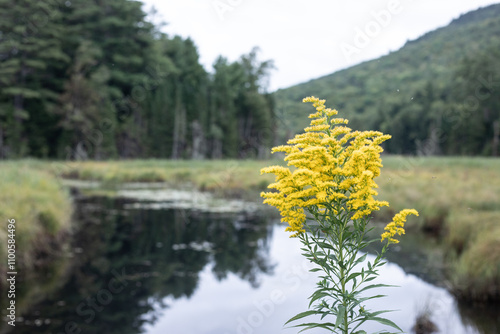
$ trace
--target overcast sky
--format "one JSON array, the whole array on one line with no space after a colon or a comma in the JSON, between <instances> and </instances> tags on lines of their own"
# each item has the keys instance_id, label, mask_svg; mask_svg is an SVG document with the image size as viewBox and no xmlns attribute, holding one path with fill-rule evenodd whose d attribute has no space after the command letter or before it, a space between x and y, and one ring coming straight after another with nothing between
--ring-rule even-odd
<instances>
[{"instance_id":1,"label":"overcast sky","mask_svg":"<svg viewBox=\"0 0 500 334\"><path fill-rule=\"evenodd\" d=\"M197 46L201 62L208 71L212 71L212 64L220 54L232 61L236 60L243 54L247 54L255 46L260 47L259 60L273 59L277 69L271 75L269 91L284 88L346 68L366 60L377 58L402 47L406 41L416 39L425 33L448 24L463 13L498 2L489 0L360 0L353 1L322 0L143 0L147 12L153 4L159 13L154 21L163 21L168 24L161 30L171 36L178 35L192 38Z\"/></svg>"}]
</instances>

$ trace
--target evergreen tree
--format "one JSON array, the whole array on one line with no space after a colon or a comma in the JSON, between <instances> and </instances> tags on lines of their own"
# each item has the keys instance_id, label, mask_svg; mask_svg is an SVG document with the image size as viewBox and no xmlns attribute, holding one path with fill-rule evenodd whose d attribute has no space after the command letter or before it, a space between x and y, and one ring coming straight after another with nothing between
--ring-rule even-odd
<instances>
[{"instance_id":1,"label":"evergreen tree","mask_svg":"<svg viewBox=\"0 0 500 334\"><path fill-rule=\"evenodd\" d=\"M53 144L49 133L55 120L49 112L62 88L62 82L58 76L70 58L62 51L61 41L64 30L62 23L62 16L57 3L52 1L18 0L20 1L0 0L0 142L0 156L21 156L31 154L43 156L49 155L50 148ZM36 129L39 120L44 120L42 126L29 135L26 128Z\"/></svg>"},{"instance_id":2,"label":"evergreen tree","mask_svg":"<svg viewBox=\"0 0 500 334\"><path fill-rule=\"evenodd\" d=\"M238 63L230 64L226 58L220 56L215 62L213 66L214 72L212 79L211 90L211 108L208 136L211 153L210 158L237 157L238 142L236 100L238 96L238 89L243 83L243 72Z\"/></svg>"},{"instance_id":3,"label":"evergreen tree","mask_svg":"<svg viewBox=\"0 0 500 334\"><path fill-rule=\"evenodd\" d=\"M242 56L239 63L243 71L244 80L243 85L239 85L239 92L237 100L238 116L238 126L240 141L239 155L243 158L252 157L264 158L266 154L266 148L269 148L272 143L273 126L274 122L273 110L271 109L272 103L269 97L266 98L267 82L270 70L274 68L273 62L269 61L259 62L257 58L258 48L254 48L249 54Z\"/></svg>"},{"instance_id":4,"label":"evergreen tree","mask_svg":"<svg viewBox=\"0 0 500 334\"><path fill-rule=\"evenodd\" d=\"M204 130L206 127L206 112L207 105L206 100L207 74L199 62L199 56L196 47L191 39L184 40L180 37L176 35L167 45L165 53L172 61L176 68L171 77L171 86L173 90L174 132L173 131L171 158L175 159L205 156L205 149L202 147L197 147L194 151L192 138L199 136L204 137Z\"/></svg>"},{"instance_id":5,"label":"evergreen tree","mask_svg":"<svg viewBox=\"0 0 500 334\"><path fill-rule=\"evenodd\" d=\"M108 133L103 133L100 128L101 120L105 118L112 123L114 119L111 103L107 91L107 83L110 76L108 67L98 64L96 60L101 56L102 51L91 42L84 39L76 51L74 60L69 70L69 78L65 83L65 89L60 98L60 105L57 110L60 115L60 126L65 130L63 135L65 148L76 153L76 158L82 159L91 158L99 159L104 157L114 156L114 143L113 136Z\"/></svg>"},{"instance_id":6,"label":"evergreen tree","mask_svg":"<svg viewBox=\"0 0 500 334\"><path fill-rule=\"evenodd\" d=\"M111 129L105 130L107 136L111 130L116 140L116 148L120 156L127 157L139 157L143 148L143 134L144 113L137 98L132 92L148 85L155 73L152 66L154 53L150 52L153 44L152 25L145 20L146 14L141 10L142 3L138 1L110 0L106 1L92 0L73 2L65 12L65 25L69 28L66 40L66 48L73 60L77 59L76 51L86 41L90 41L97 51L94 53L96 65L107 75L104 97L99 107L100 118L111 124ZM113 118L107 117L114 114ZM99 127L95 128L103 132Z\"/></svg>"}]
</instances>

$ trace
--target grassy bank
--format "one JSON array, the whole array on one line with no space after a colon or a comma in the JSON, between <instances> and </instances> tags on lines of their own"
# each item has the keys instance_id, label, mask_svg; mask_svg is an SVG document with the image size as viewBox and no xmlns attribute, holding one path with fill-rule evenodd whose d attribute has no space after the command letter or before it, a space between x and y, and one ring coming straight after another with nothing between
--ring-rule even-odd
<instances>
[{"instance_id":1,"label":"grassy bank","mask_svg":"<svg viewBox=\"0 0 500 334\"><path fill-rule=\"evenodd\" d=\"M419 218L412 220L413 226L436 235L441 238L446 248L450 267L449 280L454 292L460 297L473 300L500 299L500 159L478 158L420 158L409 159L392 157L384 160L385 167L379 181L381 197L388 200L396 211L404 207L416 207L421 214Z\"/></svg>"},{"instance_id":2,"label":"grassy bank","mask_svg":"<svg viewBox=\"0 0 500 334\"><path fill-rule=\"evenodd\" d=\"M67 190L63 189L57 179L48 172L31 167L29 163L8 161L0 163L0 268L0 272L4 278L7 271L18 271L18 276L16 294L16 307L18 314L22 314L24 310L60 284L65 273L69 261L66 255L69 243L68 233L72 208L71 201ZM7 270L7 219L15 219L15 270ZM8 298L3 298L0 304L3 310L0 314L5 314ZM7 281L0 281L0 291L5 291Z\"/></svg>"},{"instance_id":3,"label":"grassy bank","mask_svg":"<svg viewBox=\"0 0 500 334\"><path fill-rule=\"evenodd\" d=\"M465 298L477 299L492 298L500 299L500 159L476 158L412 158L385 156L383 160L384 167L378 179L380 198L391 202L391 209L381 211L377 218L383 220L391 219L394 212L406 207L415 207L420 213L420 217L408 221L408 229L421 229L441 238L448 251L450 267L450 283L456 293ZM1 194L13 204L1 206L2 217L12 216L27 221L33 221L35 228L26 230L32 241L36 230L54 228L54 221L62 221L67 213L59 212L60 208L67 206L63 198L46 195L63 192L54 185L54 178L65 178L101 181L104 186L112 187L125 182L164 182L171 187L186 187L213 192L220 196L235 197L259 201L258 195L273 179L272 175L260 175L258 170L271 164L280 164L280 161L239 161L235 160L197 161L142 160L98 162L44 162L32 160L0 164L2 170L7 168L9 175L2 172L2 176L10 185L1 184L7 189ZM24 207L24 196L5 197L18 187L23 169L33 175L25 181L22 192L31 193L38 208L33 212ZM53 176L49 179L47 173Z\"/></svg>"},{"instance_id":4,"label":"grassy bank","mask_svg":"<svg viewBox=\"0 0 500 334\"><path fill-rule=\"evenodd\" d=\"M49 173L34 168L22 162L1 162L0 167L0 216L2 220L0 227L0 244L7 245L7 219L15 219L15 234L16 256L17 263L24 267L32 267L37 258L43 253L49 251L50 240L57 238L58 234L69 227L71 211L71 202L67 191L62 188L56 178ZM1 246L0 255L2 259L6 259L6 247ZM5 261L1 261L0 268L6 265Z\"/></svg>"}]
</instances>

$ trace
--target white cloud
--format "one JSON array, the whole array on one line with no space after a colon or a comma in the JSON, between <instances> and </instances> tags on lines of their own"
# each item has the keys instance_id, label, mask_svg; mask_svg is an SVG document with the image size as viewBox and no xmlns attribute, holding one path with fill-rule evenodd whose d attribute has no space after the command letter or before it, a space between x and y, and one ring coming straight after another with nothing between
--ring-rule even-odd
<instances>
[{"instance_id":1,"label":"white cloud","mask_svg":"<svg viewBox=\"0 0 500 334\"><path fill-rule=\"evenodd\" d=\"M198 47L202 63L208 71L217 56L222 55L234 60L247 53L256 45L261 49L260 60L273 59L278 70L274 71L271 80L271 90L286 87L318 77L369 59L373 59L402 47L407 40L412 40L427 32L446 25L453 19L464 13L496 2L489 0L443 0L438 2L429 0L361 0L352 2L332 0L293 1L277 0L188 0L176 1L154 0L143 0L147 8L154 5L167 23L163 30L170 35L190 36ZM360 30L371 35L368 45L359 48L359 53L349 59L341 49L341 45L353 45ZM386 22L381 12L392 14Z\"/></svg>"}]
</instances>

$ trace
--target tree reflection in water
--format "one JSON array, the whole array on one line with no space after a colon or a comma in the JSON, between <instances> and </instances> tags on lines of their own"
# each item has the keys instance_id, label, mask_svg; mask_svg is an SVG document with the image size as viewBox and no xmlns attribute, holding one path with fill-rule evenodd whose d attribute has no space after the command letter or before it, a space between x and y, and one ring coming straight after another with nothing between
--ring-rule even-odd
<instances>
[{"instance_id":1,"label":"tree reflection in water","mask_svg":"<svg viewBox=\"0 0 500 334\"><path fill-rule=\"evenodd\" d=\"M43 301L31 306L29 311L23 315L23 322L14 327L4 328L2 332L29 333L140 333L144 324L155 322L154 306L169 307L161 303L168 296L175 298L190 297L198 286L200 273L207 264L211 264L213 273L221 281L231 272L255 287L259 286L259 277L264 274L271 274L273 268L269 261L268 251L272 228L263 216L252 214L218 214L176 209L124 209L129 200L105 198L85 198L77 200L75 216L75 228L73 245L74 259L66 281L56 292L44 297Z\"/></svg>"}]
</instances>

